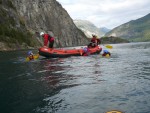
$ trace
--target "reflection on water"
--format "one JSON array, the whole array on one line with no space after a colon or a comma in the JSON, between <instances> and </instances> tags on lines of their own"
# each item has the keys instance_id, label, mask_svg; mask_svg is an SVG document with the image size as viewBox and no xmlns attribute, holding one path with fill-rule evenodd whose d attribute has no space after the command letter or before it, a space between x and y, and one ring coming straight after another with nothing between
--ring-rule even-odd
<instances>
[{"instance_id":1,"label":"reflection on water","mask_svg":"<svg viewBox=\"0 0 150 113\"><path fill-rule=\"evenodd\" d=\"M109 50L112 54L111 58L101 58L100 55L93 55L85 57L72 57L60 59L46 59L42 57L38 60L30 62L25 62L24 60L26 51L8 52L1 52L0 56L0 111L3 113L70 113L104 113L111 110L117 110L122 111L128 113L150 113L150 71L150 43L133 43L131 44L119 44L113 45L113 49Z\"/></svg>"}]
</instances>

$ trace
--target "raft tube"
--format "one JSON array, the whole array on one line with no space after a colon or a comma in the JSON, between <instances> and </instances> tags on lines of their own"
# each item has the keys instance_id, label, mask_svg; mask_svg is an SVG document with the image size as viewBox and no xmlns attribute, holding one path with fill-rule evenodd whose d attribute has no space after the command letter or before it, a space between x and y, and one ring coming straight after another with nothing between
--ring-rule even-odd
<instances>
[{"instance_id":1,"label":"raft tube","mask_svg":"<svg viewBox=\"0 0 150 113\"><path fill-rule=\"evenodd\" d=\"M71 49L57 49L44 47L40 47L42 48L39 48L39 54L42 56L50 58L63 58L73 56L84 56L84 52L83 48L75 49L77 48ZM99 54L102 50L103 49L99 46L97 46L93 48L87 48L89 49L89 53L90 55L93 54Z\"/></svg>"}]
</instances>

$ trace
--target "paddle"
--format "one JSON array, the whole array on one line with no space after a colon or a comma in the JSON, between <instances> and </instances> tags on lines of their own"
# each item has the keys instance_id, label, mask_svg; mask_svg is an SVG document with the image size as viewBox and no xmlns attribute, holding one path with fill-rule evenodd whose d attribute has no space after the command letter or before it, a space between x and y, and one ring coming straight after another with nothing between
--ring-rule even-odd
<instances>
[{"instance_id":1,"label":"paddle","mask_svg":"<svg viewBox=\"0 0 150 113\"><path fill-rule=\"evenodd\" d=\"M102 45L105 47L109 49L112 49L114 47L110 45ZM90 43L95 44L97 43L90 42Z\"/></svg>"},{"instance_id":2,"label":"paddle","mask_svg":"<svg viewBox=\"0 0 150 113\"><path fill-rule=\"evenodd\" d=\"M114 47L110 45L104 45L106 48L111 49Z\"/></svg>"}]
</instances>

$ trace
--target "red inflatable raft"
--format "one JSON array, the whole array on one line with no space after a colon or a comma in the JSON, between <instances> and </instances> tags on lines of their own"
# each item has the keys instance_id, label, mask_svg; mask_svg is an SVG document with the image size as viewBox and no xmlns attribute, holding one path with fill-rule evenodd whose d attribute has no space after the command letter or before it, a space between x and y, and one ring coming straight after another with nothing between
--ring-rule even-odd
<instances>
[{"instance_id":1,"label":"red inflatable raft","mask_svg":"<svg viewBox=\"0 0 150 113\"><path fill-rule=\"evenodd\" d=\"M87 51L89 55L90 54L99 54L101 52L102 48L99 46L97 46L93 48L88 48L88 52L87 50L85 53L85 48L81 48L77 49L73 48L75 49L56 49L52 48L54 49L50 48L44 47L39 48L39 54L42 56L52 58L61 58L73 56L85 56L86 53L87 55Z\"/></svg>"}]
</instances>

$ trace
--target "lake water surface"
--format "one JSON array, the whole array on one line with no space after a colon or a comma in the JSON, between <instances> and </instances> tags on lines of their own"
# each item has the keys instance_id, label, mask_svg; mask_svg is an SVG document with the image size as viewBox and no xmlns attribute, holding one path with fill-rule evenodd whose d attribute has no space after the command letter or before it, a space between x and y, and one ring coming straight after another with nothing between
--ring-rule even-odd
<instances>
[{"instance_id":1,"label":"lake water surface","mask_svg":"<svg viewBox=\"0 0 150 113\"><path fill-rule=\"evenodd\" d=\"M112 55L110 58L102 58L101 55L94 55L83 57L74 57L51 59L46 59L41 57L37 60L29 62L25 62L26 51L0 52L0 113L104 113L111 110L118 110L127 113L150 113L150 42L146 43L140 43L118 44L114 44L112 49L109 50Z\"/></svg>"}]
</instances>

